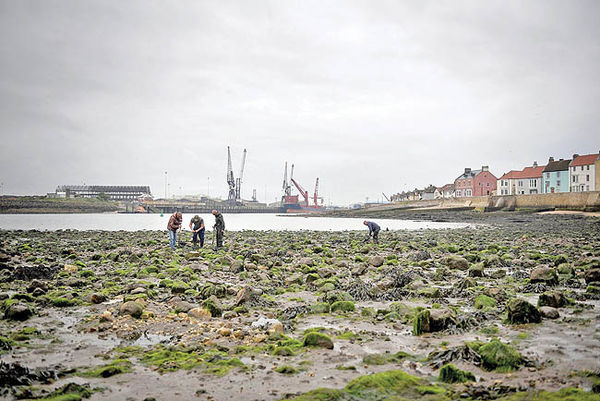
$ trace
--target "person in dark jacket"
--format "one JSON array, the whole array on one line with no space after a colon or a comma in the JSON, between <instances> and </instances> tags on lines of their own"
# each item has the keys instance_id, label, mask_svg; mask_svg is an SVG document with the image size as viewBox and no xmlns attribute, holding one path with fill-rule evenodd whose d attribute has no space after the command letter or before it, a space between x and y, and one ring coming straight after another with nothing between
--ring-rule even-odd
<instances>
[{"instance_id":1,"label":"person in dark jacket","mask_svg":"<svg viewBox=\"0 0 600 401\"><path fill-rule=\"evenodd\" d=\"M373 241L378 244L378 235L380 231L380 227L377 223L365 220L363 223L365 225L369 228L369 238L372 234L373 236Z\"/></svg>"},{"instance_id":2,"label":"person in dark jacket","mask_svg":"<svg viewBox=\"0 0 600 401\"><path fill-rule=\"evenodd\" d=\"M182 212L176 212L171 215L168 223L167 228L169 232L169 237L171 249L174 250L175 248L177 237L177 230L181 229L182 221Z\"/></svg>"},{"instance_id":3,"label":"person in dark jacket","mask_svg":"<svg viewBox=\"0 0 600 401\"><path fill-rule=\"evenodd\" d=\"M216 249L223 246L223 236L225 228L225 225L223 217L221 213L216 210L213 210L212 213L215 217L215 224L213 227L216 231Z\"/></svg>"},{"instance_id":4,"label":"person in dark jacket","mask_svg":"<svg viewBox=\"0 0 600 401\"><path fill-rule=\"evenodd\" d=\"M190 229L193 233L193 237L192 242L196 248L199 239L200 243L200 247L203 247L205 235L205 227L203 219L200 216L196 215L191 219L189 226Z\"/></svg>"}]
</instances>

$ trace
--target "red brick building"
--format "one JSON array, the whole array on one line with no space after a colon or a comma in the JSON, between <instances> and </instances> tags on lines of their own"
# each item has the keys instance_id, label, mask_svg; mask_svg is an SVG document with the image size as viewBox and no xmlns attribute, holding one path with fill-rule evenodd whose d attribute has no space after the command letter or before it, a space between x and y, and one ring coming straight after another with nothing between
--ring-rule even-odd
<instances>
[{"instance_id":1,"label":"red brick building","mask_svg":"<svg viewBox=\"0 0 600 401\"><path fill-rule=\"evenodd\" d=\"M488 166L482 166L482 169L478 170L472 170L466 167L464 173L455 180L455 196L458 197L486 196L492 195L495 193L497 186L497 179L489 170Z\"/></svg>"}]
</instances>

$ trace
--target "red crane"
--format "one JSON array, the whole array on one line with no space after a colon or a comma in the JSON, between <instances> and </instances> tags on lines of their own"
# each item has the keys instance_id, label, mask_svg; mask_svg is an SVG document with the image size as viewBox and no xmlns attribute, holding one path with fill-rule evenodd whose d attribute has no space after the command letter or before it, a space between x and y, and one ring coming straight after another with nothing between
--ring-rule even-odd
<instances>
[{"instance_id":1,"label":"red crane","mask_svg":"<svg viewBox=\"0 0 600 401\"><path fill-rule=\"evenodd\" d=\"M295 185L301 195L303 196L304 200L304 206L308 207L309 205L309 197L308 192L301 187L299 183L296 182L294 178L290 178L291 182Z\"/></svg>"},{"instance_id":2,"label":"red crane","mask_svg":"<svg viewBox=\"0 0 600 401\"><path fill-rule=\"evenodd\" d=\"M319 207L318 202L319 197L318 196L319 179L317 176L316 180L314 193L313 198L314 203L314 207L317 208Z\"/></svg>"}]
</instances>

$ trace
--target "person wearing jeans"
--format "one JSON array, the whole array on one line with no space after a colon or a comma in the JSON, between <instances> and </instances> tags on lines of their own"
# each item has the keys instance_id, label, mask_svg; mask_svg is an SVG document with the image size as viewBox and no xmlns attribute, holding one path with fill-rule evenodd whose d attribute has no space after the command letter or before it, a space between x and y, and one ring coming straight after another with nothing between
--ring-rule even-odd
<instances>
[{"instance_id":1,"label":"person wearing jeans","mask_svg":"<svg viewBox=\"0 0 600 401\"><path fill-rule=\"evenodd\" d=\"M171 249L175 250L176 243L177 237L177 230L181 228L182 222L182 212L176 212L171 215L167 228L169 232L169 238Z\"/></svg>"}]
</instances>

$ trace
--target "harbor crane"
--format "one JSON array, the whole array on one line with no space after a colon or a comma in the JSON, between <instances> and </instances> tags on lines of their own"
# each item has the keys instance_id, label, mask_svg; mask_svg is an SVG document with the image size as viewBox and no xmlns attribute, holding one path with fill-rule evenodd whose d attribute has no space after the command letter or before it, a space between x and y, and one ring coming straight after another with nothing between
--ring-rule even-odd
<instances>
[{"instance_id":1,"label":"harbor crane","mask_svg":"<svg viewBox=\"0 0 600 401\"><path fill-rule=\"evenodd\" d=\"M227 183L229 188L228 197L228 201L231 202L241 201L241 187L247 151L248 150L244 149L242 159L239 175L237 179L234 178L231 159L230 147L228 145L227 150L228 154L227 175Z\"/></svg>"}]
</instances>

